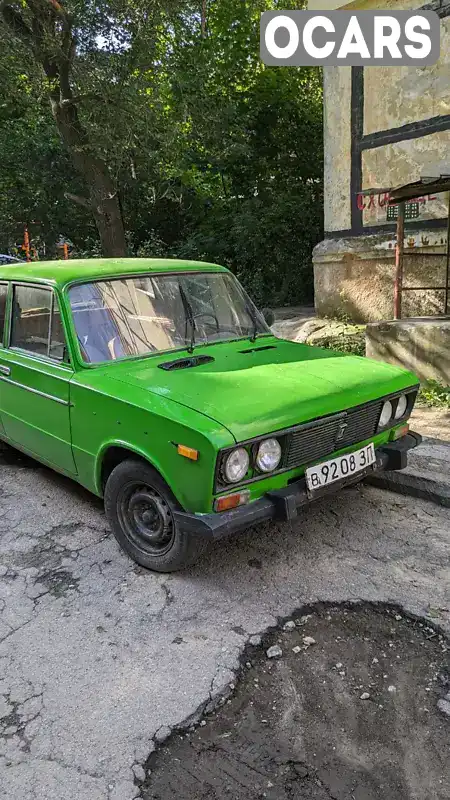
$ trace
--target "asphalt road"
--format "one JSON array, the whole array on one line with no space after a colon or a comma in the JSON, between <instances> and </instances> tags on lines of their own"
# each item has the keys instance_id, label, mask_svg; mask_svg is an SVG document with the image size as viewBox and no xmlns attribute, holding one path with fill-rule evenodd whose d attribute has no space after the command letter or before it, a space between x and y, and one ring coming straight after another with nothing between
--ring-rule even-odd
<instances>
[{"instance_id":1,"label":"asphalt road","mask_svg":"<svg viewBox=\"0 0 450 800\"><path fill-rule=\"evenodd\" d=\"M397 603L414 614L426 615L450 633L449 510L369 487L353 488L306 510L295 525L266 525L213 548L199 565L187 572L171 576L154 575L135 567L119 550L106 525L100 504L72 483L28 461L12 457L0 465L0 798L10 800L130 800L140 794L134 778L143 778L142 766L158 741L233 680L237 661L248 639L310 602L362 600Z\"/></svg>"}]
</instances>

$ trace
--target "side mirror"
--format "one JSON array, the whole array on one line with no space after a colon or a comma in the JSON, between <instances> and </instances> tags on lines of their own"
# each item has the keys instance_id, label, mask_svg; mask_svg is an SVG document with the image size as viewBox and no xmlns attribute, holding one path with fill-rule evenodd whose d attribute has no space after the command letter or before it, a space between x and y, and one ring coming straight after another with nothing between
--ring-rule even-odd
<instances>
[{"instance_id":1,"label":"side mirror","mask_svg":"<svg viewBox=\"0 0 450 800\"><path fill-rule=\"evenodd\" d=\"M268 326L270 327L274 324L275 320L275 315L272 309L268 308L264 308L263 310L262 308L262 314Z\"/></svg>"}]
</instances>

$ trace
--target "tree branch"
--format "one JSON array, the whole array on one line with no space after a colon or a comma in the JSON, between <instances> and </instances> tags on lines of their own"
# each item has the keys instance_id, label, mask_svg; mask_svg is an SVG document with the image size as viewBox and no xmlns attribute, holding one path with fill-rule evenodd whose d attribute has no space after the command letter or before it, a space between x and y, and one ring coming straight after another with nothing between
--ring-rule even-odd
<instances>
[{"instance_id":1,"label":"tree branch","mask_svg":"<svg viewBox=\"0 0 450 800\"><path fill-rule=\"evenodd\" d=\"M61 4L56 0L38 0L39 5L41 6L43 10L47 7L47 10L51 11L62 21L64 30L71 28L72 24L72 20L71 16Z\"/></svg>"},{"instance_id":2,"label":"tree branch","mask_svg":"<svg viewBox=\"0 0 450 800\"><path fill-rule=\"evenodd\" d=\"M60 104L62 107L76 104L81 103L85 100L96 100L101 101L103 100L102 96L93 92L88 92L83 94L75 95L72 98L68 98L61 100Z\"/></svg>"},{"instance_id":3,"label":"tree branch","mask_svg":"<svg viewBox=\"0 0 450 800\"><path fill-rule=\"evenodd\" d=\"M72 201L88 209L92 212L92 205L90 201L86 198L67 192L65 192L64 195L67 199Z\"/></svg>"}]
</instances>

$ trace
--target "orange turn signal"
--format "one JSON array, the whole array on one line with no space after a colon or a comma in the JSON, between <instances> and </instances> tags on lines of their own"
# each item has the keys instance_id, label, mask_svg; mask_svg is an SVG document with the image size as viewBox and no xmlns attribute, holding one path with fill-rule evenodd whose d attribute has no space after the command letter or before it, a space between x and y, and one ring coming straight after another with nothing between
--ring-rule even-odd
<instances>
[{"instance_id":1,"label":"orange turn signal","mask_svg":"<svg viewBox=\"0 0 450 800\"><path fill-rule=\"evenodd\" d=\"M177 449L177 453L193 461L197 461L199 457L199 451L184 445L178 444Z\"/></svg>"},{"instance_id":2,"label":"orange turn signal","mask_svg":"<svg viewBox=\"0 0 450 800\"><path fill-rule=\"evenodd\" d=\"M214 504L214 510L218 512L223 511L230 510L237 507L245 504L249 502L250 496L250 492L247 490L238 493L221 497L216 500Z\"/></svg>"},{"instance_id":3,"label":"orange turn signal","mask_svg":"<svg viewBox=\"0 0 450 800\"><path fill-rule=\"evenodd\" d=\"M409 424L406 424L394 431L394 438L393 436L394 441L399 439L408 434L409 430Z\"/></svg>"}]
</instances>

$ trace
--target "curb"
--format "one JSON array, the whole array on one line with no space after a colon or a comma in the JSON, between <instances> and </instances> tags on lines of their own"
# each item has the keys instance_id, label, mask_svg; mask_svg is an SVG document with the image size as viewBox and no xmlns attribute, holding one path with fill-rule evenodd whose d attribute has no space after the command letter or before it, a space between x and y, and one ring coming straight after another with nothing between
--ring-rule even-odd
<instances>
[{"instance_id":1,"label":"curb","mask_svg":"<svg viewBox=\"0 0 450 800\"><path fill-rule=\"evenodd\" d=\"M441 507L450 508L450 443L434 438L424 437L421 444L408 452L408 466L403 470L378 473L368 476L365 483L400 494L422 499L432 502Z\"/></svg>"},{"instance_id":2,"label":"curb","mask_svg":"<svg viewBox=\"0 0 450 800\"><path fill-rule=\"evenodd\" d=\"M450 508L450 485L436 482L425 477L407 473L403 473L401 472L386 472L381 475L373 475L366 478L365 483L400 494L414 497L430 501L442 507Z\"/></svg>"}]
</instances>

